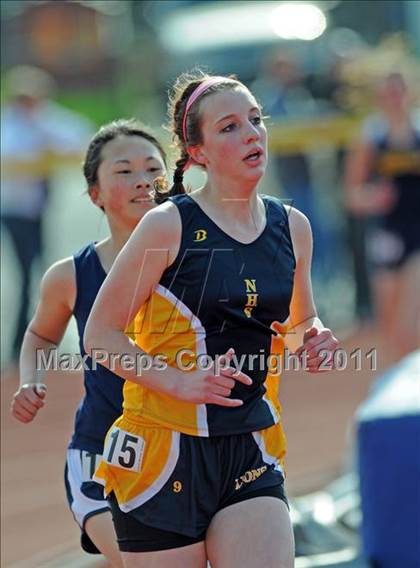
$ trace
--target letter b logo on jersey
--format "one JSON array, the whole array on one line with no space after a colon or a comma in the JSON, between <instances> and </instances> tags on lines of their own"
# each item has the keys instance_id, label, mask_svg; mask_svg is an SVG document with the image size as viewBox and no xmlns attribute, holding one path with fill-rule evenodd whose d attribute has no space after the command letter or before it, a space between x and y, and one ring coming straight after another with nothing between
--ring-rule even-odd
<instances>
[{"instance_id":1,"label":"letter b logo on jersey","mask_svg":"<svg viewBox=\"0 0 420 568\"><path fill-rule=\"evenodd\" d=\"M203 229L199 229L199 230L194 231L195 237L194 242L200 242L206 240L207 236L207 231Z\"/></svg>"}]
</instances>

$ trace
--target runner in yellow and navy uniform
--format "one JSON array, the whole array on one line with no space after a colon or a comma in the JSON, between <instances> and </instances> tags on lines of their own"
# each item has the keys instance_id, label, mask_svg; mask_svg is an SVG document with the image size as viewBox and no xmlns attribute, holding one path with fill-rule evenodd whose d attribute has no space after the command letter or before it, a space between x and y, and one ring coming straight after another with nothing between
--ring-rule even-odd
<instances>
[{"instance_id":1,"label":"runner in yellow and navy uniform","mask_svg":"<svg viewBox=\"0 0 420 568\"><path fill-rule=\"evenodd\" d=\"M237 358L245 357L243 371L253 379L252 386L237 383L231 395L244 401L243 405L234 409L171 399L166 395L127 381L124 387L124 413L114 426L144 439L144 451L141 475L134 469L125 470L112 462L116 455L114 441L117 429L110 432L105 457L110 463L102 466L96 477L105 477L107 493L114 491L123 511L130 511L143 522L150 522L167 530L180 531L195 537L205 531L221 502L234 499L258 488L282 484L283 478L283 459L285 443L280 421L280 411L278 399L278 379L265 370L267 358L273 348L281 353L283 342L280 334L276 340L275 329L286 331L293 282L294 256L288 228L287 214L282 204L273 198L264 197L267 219L266 228L255 242L244 245L234 240L217 227L189 195L179 195L171 199L180 212L183 230L182 243L176 260L163 276L153 293L136 318L135 327L136 341L143 350L152 355L165 353L171 366L176 366L176 355L186 351L179 363L188 366L201 354L208 354L212 359L225 352L228 346L233 347ZM209 484L202 484L203 474L197 486L202 493L203 509L197 509L193 526L189 515L170 514L179 504L189 511L192 486L189 468L185 469L185 459L191 459L190 467L197 467L190 453L198 451L207 455L206 466ZM244 460L238 460L236 452L232 453L232 435L243 435ZM232 474L224 480L226 490L220 494L214 492L220 473L220 465L226 472L228 463ZM156 515L156 501L163 502L162 490L167 494L164 505L167 514L162 521ZM240 483L241 475L259 470L265 473L250 483ZM182 496L172 490L177 480L182 486ZM211 437L211 441L201 441L190 436ZM196 241L198 230L207 238ZM258 354L257 361L252 361L248 356ZM151 431L154 424L165 428Z\"/></svg>"},{"instance_id":2,"label":"runner in yellow and navy uniform","mask_svg":"<svg viewBox=\"0 0 420 568\"><path fill-rule=\"evenodd\" d=\"M152 368L130 369L120 361L115 371L125 378L123 414L108 432L102 461L96 474L110 500L120 549L127 566L156 566L167 560L174 566L236 565L255 566L256 559L267 566L293 566L293 538L283 485L285 444L278 398L279 372L271 356L282 355L287 332L294 331L295 347L310 348L309 370L317 371L320 361L317 354L321 347L331 353L337 342L315 317L310 289L306 290L310 251L302 258L305 241L296 229L295 212L289 225L289 212L277 198L256 195L256 186L265 169L266 133L261 117L261 111L250 92L236 79L202 76L187 83L174 107L174 127L182 153L177 165L170 199L145 217L123 251L100 292L88 322L85 337L86 349L103 348L110 352L138 357L148 355ZM183 191L182 174L191 162L206 169L209 181L204 188L187 195ZM224 200L228 215L210 199L221 191L221 178L243 191ZM200 112L204 142L193 142ZM234 217L236 210L246 211L246 221ZM130 338L123 331L135 315L134 328L130 326ZM225 162L227 148L233 164L230 171ZM230 362L217 373L215 363ZM158 189L157 200L168 196ZM210 365L202 369L206 356ZM212 126L219 122L215 136Z\"/></svg>"}]
</instances>

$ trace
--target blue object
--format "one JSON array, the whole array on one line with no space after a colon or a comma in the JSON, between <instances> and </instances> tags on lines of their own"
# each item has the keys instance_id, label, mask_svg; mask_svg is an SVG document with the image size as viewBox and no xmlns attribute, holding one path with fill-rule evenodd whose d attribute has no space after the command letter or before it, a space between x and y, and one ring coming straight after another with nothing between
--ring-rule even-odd
<instances>
[{"instance_id":1,"label":"blue object","mask_svg":"<svg viewBox=\"0 0 420 568\"><path fill-rule=\"evenodd\" d=\"M363 403L356 414L358 425L357 431L360 486L363 519L362 526L362 537L365 556L376 568L420 568L420 350L403 359L400 363L377 380L368 399Z\"/></svg>"},{"instance_id":2,"label":"blue object","mask_svg":"<svg viewBox=\"0 0 420 568\"><path fill-rule=\"evenodd\" d=\"M122 414L123 392L124 380L105 367L98 364L94 365L91 358L87 358L86 362L88 369L84 370L84 379L85 395L79 405L76 413L74 431L69 445L70 449L84 450L94 454L103 454L103 444L107 431L116 419ZM100 262L94 242L81 248L74 256L77 288L77 297L73 312L76 320L79 337L80 354L85 355L83 337L86 323L96 297L102 284L106 278L106 274Z\"/></svg>"}]
</instances>

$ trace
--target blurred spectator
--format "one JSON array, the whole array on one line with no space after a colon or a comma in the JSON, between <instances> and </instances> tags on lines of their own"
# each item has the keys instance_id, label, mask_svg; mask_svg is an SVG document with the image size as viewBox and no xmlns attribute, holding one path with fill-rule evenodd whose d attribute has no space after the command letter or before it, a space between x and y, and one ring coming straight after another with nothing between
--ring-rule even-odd
<instances>
[{"instance_id":1,"label":"blurred spectator","mask_svg":"<svg viewBox=\"0 0 420 568\"><path fill-rule=\"evenodd\" d=\"M54 79L42 69L28 66L19 66L9 71L6 77L9 100L2 110L1 125L2 172L1 179L1 219L11 238L21 272L21 289L18 295L19 301L17 325L13 342L13 360L17 359L24 332L28 323L28 312L30 304L31 275L35 259L42 256L42 220L47 202L51 177L52 163L61 158L79 155L89 138L91 129L89 123L85 119L50 100L55 88Z\"/></svg>"},{"instance_id":2,"label":"blurred spectator","mask_svg":"<svg viewBox=\"0 0 420 568\"><path fill-rule=\"evenodd\" d=\"M315 119L319 111L318 104L305 86L303 75L296 62L290 55L277 52L265 61L262 75L256 81L252 87L263 107L263 111L276 121L306 121ZM314 239L314 268L315 274L321 268L325 268L325 262L328 251L326 247L326 223L321 224L317 210L316 199L311 178L310 166L307 156L303 152L277 155L275 159L276 167L280 182L286 198L291 200L292 204L310 218Z\"/></svg>"},{"instance_id":3,"label":"blurred spectator","mask_svg":"<svg viewBox=\"0 0 420 568\"><path fill-rule=\"evenodd\" d=\"M420 301L419 289L420 283L420 112L414 108L409 87L401 73L390 73L380 83L377 90L378 112L367 118L363 125L361 138L348 157L346 168L346 204L353 216L362 219L366 217L370 219L366 243L367 258L374 269L372 280L378 325L389 357L394 360L416 348L419 344Z\"/></svg>"}]
</instances>

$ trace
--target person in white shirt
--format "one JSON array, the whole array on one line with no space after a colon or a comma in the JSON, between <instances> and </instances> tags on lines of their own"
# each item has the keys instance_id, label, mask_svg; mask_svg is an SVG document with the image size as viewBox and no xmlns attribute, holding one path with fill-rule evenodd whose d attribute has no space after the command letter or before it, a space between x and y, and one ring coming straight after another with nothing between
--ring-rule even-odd
<instances>
[{"instance_id":1,"label":"person in white shirt","mask_svg":"<svg viewBox=\"0 0 420 568\"><path fill-rule=\"evenodd\" d=\"M34 261L42 255L42 221L47 202L51 174L47 156L64 157L81 154L91 134L91 127L88 120L50 100L55 88L55 80L45 71L36 67L20 66L10 70L6 76L9 98L1 113L1 149L2 153L1 196L1 216L2 224L8 232L13 244L21 273L21 284L17 323L13 343L12 359L17 359L19 350L28 321L28 311L30 298L31 276Z\"/></svg>"}]
</instances>

